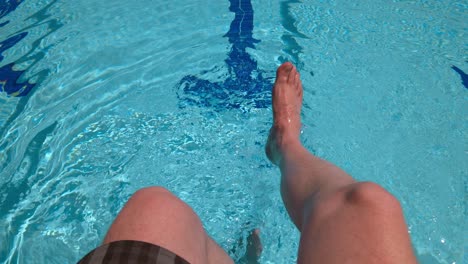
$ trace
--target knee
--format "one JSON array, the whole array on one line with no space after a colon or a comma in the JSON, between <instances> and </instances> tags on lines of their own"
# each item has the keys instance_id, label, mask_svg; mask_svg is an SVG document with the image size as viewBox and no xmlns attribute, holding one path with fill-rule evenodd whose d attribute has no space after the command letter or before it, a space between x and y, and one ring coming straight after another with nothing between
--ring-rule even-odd
<instances>
[{"instance_id":1,"label":"knee","mask_svg":"<svg viewBox=\"0 0 468 264\"><path fill-rule=\"evenodd\" d=\"M157 209L162 210L166 210L182 212L186 211L191 210L189 206L168 190L162 187L154 186L150 187L143 188L135 192L130 199L131 202L138 204L147 210L155 210Z\"/></svg>"},{"instance_id":2,"label":"knee","mask_svg":"<svg viewBox=\"0 0 468 264\"><path fill-rule=\"evenodd\" d=\"M392 213L401 211L401 207L399 202L393 195L377 184L370 182L362 182L351 185L345 192L344 197L345 203L353 206L362 207L366 209L370 209L377 210L383 212L387 212Z\"/></svg>"},{"instance_id":3,"label":"knee","mask_svg":"<svg viewBox=\"0 0 468 264\"><path fill-rule=\"evenodd\" d=\"M140 189L133 194L131 198L131 199L136 200L169 200L175 198L175 196L168 190L162 187L158 186L151 186L153 187L148 187Z\"/></svg>"},{"instance_id":4,"label":"knee","mask_svg":"<svg viewBox=\"0 0 468 264\"><path fill-rule=\"evenodd\" d=\"M369 182L360 182L352 184L330 193L329 195L311 199L312 202L306 205L305 221L328 221L333 218L342 213L347 214L352 211L352 217L364 217L370 214L374 217L380 217L391 218L397 215L402 215L402 210L399 202L393 195L377 184Z\"/></svg>"},{"instance_id":5,"label":"knee","mask_svg":"<svg viewBox=\"0 0 468 264\"><path fill-rule=\"evenodd\" d=\"M153 186L140 189L133 194L129 201L133 204L138 204L140 208L146 211L152 212L156 212L159 214L170 215L174 216L178 219L185 219L194 222L200 222L198 217L191 207L168 190L162 187L157 186Z\"/></svg>"}]
</instances>

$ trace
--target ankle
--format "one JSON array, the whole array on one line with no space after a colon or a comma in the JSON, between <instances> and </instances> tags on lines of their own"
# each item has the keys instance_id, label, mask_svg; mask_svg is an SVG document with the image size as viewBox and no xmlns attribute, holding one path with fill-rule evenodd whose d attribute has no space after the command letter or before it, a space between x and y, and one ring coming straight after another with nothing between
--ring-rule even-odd
<instances>
[{"instance_id":1,"label":"ankle","mask_svg":"<svg viewBox=\"0 0 468 264\"><path fill-rule=\"evenodd\" d=\"M287 149L296 148L302 148L302 144L300 140L297 136L289 134L283 134L279 136L277 136L276 141L276 146L280 152L284 152L289 150Z\"/></svg>"}]
</instances>

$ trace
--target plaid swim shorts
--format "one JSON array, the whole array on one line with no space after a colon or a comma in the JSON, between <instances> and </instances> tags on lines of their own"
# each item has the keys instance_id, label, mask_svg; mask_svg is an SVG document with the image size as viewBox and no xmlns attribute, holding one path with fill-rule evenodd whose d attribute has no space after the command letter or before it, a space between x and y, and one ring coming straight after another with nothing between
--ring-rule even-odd
<instances>
[{"instance_id":1,"label":"plaid swim shorts","mask_svg":"<svg viewBox=\"0 0 468 264\"><path fill-rule=\"evenodd\" d=\"M144 242L127 240L123 241L118 241L103 245L95 249L89 253L82 259L77 264L122 264L126 263L133 264L133 263L138 264L188 264L190 263L168 250L159 246Z\"/></svg>"}]
</instances>

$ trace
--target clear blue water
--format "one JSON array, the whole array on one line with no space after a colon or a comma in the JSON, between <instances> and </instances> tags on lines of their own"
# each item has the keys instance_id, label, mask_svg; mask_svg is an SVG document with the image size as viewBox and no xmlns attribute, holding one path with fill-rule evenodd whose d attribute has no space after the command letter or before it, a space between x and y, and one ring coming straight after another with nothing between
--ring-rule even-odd
<instances>
[{"instance_id":1,"label":"clear blue water","mask_svg":"<svg viewBox=\"0 0 468 264\"><path fill-rule=\"evenodd\" d=\"M200 216L208 232L237 260L243 251L234 247L253 226L261 229L264 248L261 263L294 263L299 235L288 218L279 195L279 171L265 159L263 146L271 120L268 88L273 80L275 68L288 59L298 65L304 81L303 141L312 152L339 165L358 179L378 182L397 196L402 203L415 249L422 263L467 263L466 250L468 171L467 155L468 77L466 25L467 2L453 0L431 1L293 1L242 0L241 8L230 7L230 1L124 1L2 0L0 4L0 211L0 263L72 263L99 244L114 216L133 192L142 187L153 185L165 186L191 205Z\"/></svg>"}]
</instances>

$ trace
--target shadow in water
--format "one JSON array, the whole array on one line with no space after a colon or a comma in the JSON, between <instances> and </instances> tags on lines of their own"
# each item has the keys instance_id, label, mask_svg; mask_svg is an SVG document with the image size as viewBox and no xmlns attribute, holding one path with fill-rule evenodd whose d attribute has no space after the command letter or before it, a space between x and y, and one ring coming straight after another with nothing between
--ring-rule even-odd
<instances>
[{"instance_id":1,"label":"shadow in water","mask_svg":"<svg viewBox=\"0 0 468 264\"><path fill-rule=\"evenodd\" d=\"M308 39L308 37L300 32L299 31L296 26L297 22L291 11L291 6L302 2L298 0L288 0L280 2L280 7L281 23L285 31L282 36L281 39L284 44L283 52L287 54L287 57L282 56L278 59L282 62L290 61L296 65L298 69L303 69L304 63L300 60L300 56L303 52L303 48L299 44L296 39L297 38Z\"/></svg>"},{"instance_id":2,"label":"shadow in water","mask_svg":"<svg viewBox=\"0 0 468 264\"><path fill-rule=\"evenodd\" d=\"M459 68L455 66L452 66L452 69L459 74L462 80L462 83L467 90L468 88L468 75Z\"/></svg>"},{"instance_id":3,"label":"shadow in water","mask_svg":"<svg viewBox=\"0 0 468 264\"><path fill-rule=\"evenodd\" d=\"M261 42L253 37L253 24L254 12L250 0L230 0L230 11L235 13L235 17L231 24L228 32L224 35L232 45L225 63L228 69L229 77L223 81L215 82L203 79L195 75L184 76L177 86L177 95L180 101L179 106L183 108L188 105L193 105L212 108L217 111L228 109L237 109L246 107L251 108L265 108L269 106L271 101L271 97L270 92L272 84L272 78L268 78L264 77L265 72L258 69L256 60L251 57L246 48L255 49L255 43ZM203 71L198 76L203 76L210 71Z\"/></svg>"}]
</instances>

